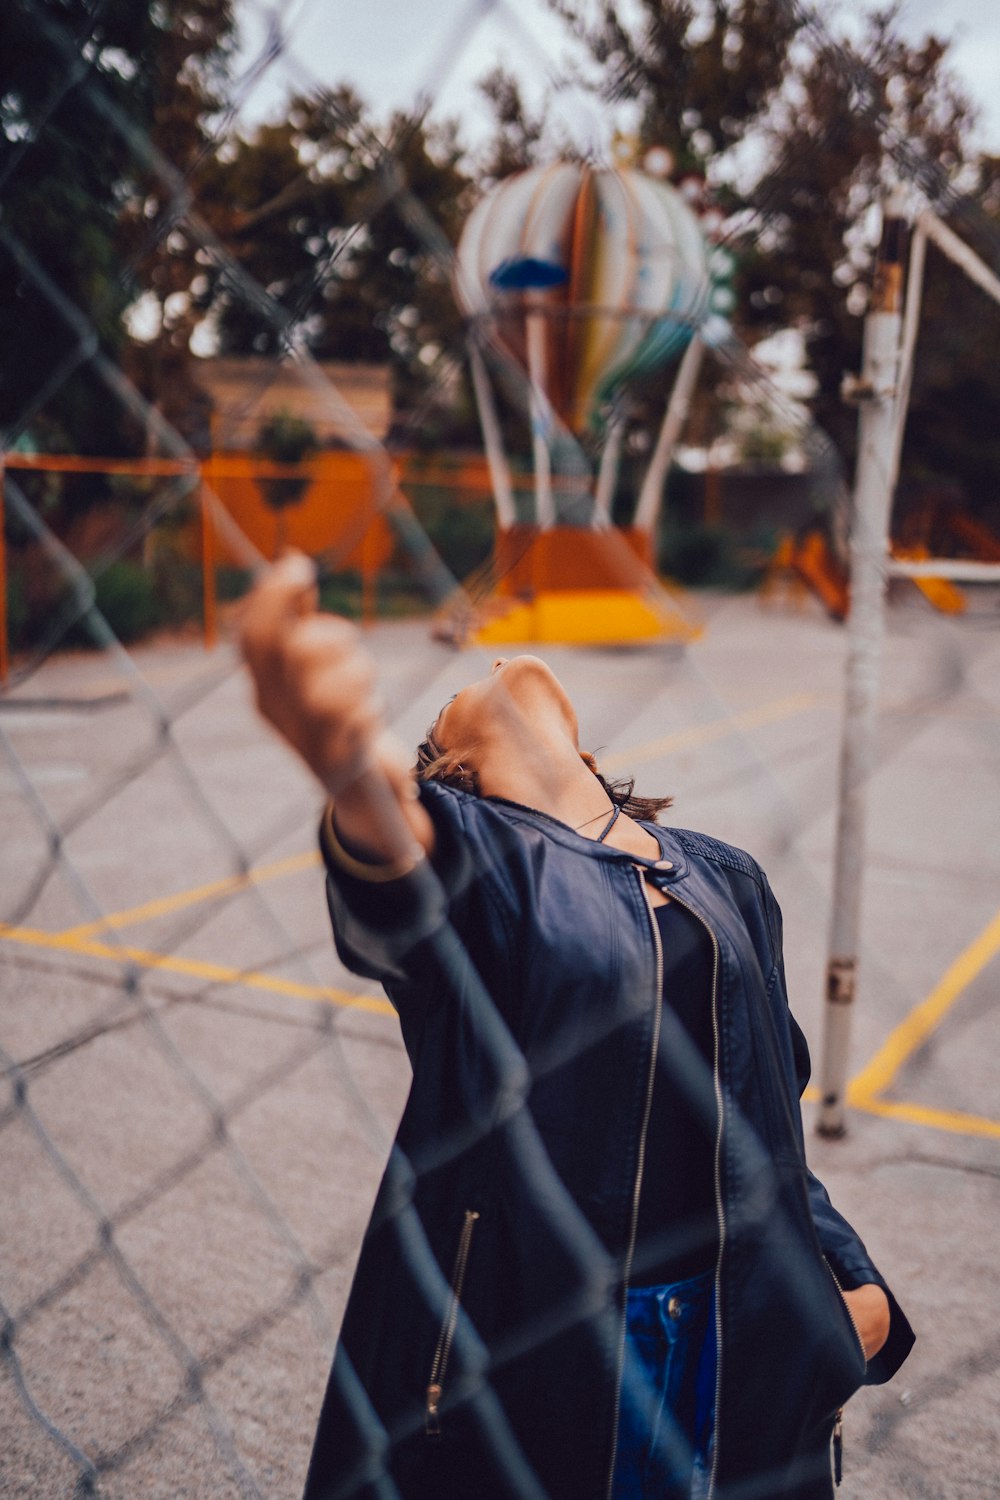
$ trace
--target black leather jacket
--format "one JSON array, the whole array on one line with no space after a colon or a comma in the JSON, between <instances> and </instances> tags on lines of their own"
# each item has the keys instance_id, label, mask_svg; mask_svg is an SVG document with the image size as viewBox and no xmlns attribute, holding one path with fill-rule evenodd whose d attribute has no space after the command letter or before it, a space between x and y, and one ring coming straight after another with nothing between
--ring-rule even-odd
<instances>
[{"instance_id":1,"label":"black leather jacket","mask_svg":"<svg viewBox=\"0 0 1000 1500\"><path fill-rule=\"evenodd\" d=\"M306 1498L403 1496L403 1500L604 1500L609 1492L621 1385L624 1289L630 1267L661 997L659 940L639 867L707 925L715 950L715 1066L684 1058L691 1095L718 1123L716 1185L721 1243L717 1276L720 1353L713 1500L819 1500L832 1494L830 1441L836 1413L861 1383L887 1380L907 1355L914 1337L893 1299L890 1340L869 1368L840 1289L883 1280L856 1234L806 1167L798 1097L809 1075L806 1044L786 1005L778 906L758 865L741 851L695 833L651 826L662 858L648 862L584 838L541 812L431 784L421 792L438 832L434 868L383 886L348 877L328 856L328 892L338 952L351 969L382 981L399 1014L414 1081L361 1253L321 1418L306 1490Z\"/></svg>"}]
</instances>

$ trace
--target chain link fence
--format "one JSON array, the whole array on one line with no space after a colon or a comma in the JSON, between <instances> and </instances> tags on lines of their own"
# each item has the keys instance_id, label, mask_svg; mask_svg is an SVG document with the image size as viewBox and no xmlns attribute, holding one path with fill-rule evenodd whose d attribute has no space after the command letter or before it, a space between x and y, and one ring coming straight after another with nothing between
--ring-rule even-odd
<instances>
[{"instance_id":1,"label":"chain link fence","mask_svg":"<svg viewBox=\"0 0 1000 1500\"><path fill-rule=\"evenodd\" d=\"M7 130L0 186L0 255L44 337L24 357L29 377L19 389L17 348L3 354L6 526L46 578L42 625L16 655L0 713L5 821L2 938L6 996L0 1024L2 1487L9 1496L279 1496L297 1492L356 1252L407 1087L402 1048L382 991L339 968L330 947L315 840L316 789L254 721L248 689L229 643L204 656L181 634L126 648L101 608L116 567L189 525L193 499L202 502L246 581L264 559L205 480L203 437L159 399L113 328L140 300L150 262L163 308L176 271L178 327L191 312L192 275L205 277L217 318L243 319L271 372L289 371L345 449L361 459L410 581L428 603L470 616L499 580L494 560L462 589L398 485L395 460L310 351L318 298L350 276L382 213L391 209L428 267L427 284L448 288L454 230L412 169L411 138L434 119L433 102L468 71L471 44L486 23L544 77L547 39L515 4L453 4L435 25L436 50L410 92L418 108L380 138L294 44L308 7L242 7L247 46L212 83L218 99L203 141L171 158L171 122L142 120L132 96L151 88L168 113L171 78L144 76L124 51L99 42L110 6L16 2L16 41L27 79L22 123ZM591 652L580 688L584 720L613 765L667 764L691 774L703 817L782 869L800 916L825 899L811 840L834 795L806 808L792 764L814 751L758 732L807 706L777 672L767 703L750 706L726 662L675 653L620 661ZM254 279L214 194L213 159L234 157L267 89L310 95L350 136L370 167L363 213L316 250L295 289ZM902 612L899 635L920 641L919 668L904 655L882 723L885 763L959 717L974 774L986 785L998 766L995 713L984 678L995 653L987 591L962 619ZM107 142L95 176L128 170L139 205L87 301L66 289L72 248L4 208L48 150L58 162L75 120L83 139ZM135 449L173 472L145 472L130 493L130 524L97 543L57 523L51 482L18 462L51 430L60 396L112 415ZM897 174L988 253L997 249L997 225L981 193L895 130L865 59L830 36L816 16L789 9L805 44L824 52L849 108L879 131ZM412 741L468 669L424 624L384 623L373 636L393 724ZM732 335L712 350L726 390L794 428L814 489L842 526L845 486L835 448ZM528 1128L518 1146L523 1173L566 1253L596 1276L612 1273ZM802 159L777 158L721 242L766 250ZM450 1268L438 1266L409 1198L413 1165L395 1156L398 1226L427 1302L441 1306ZM539 1495L483 1373L469 1390L491 1449L508 1468L513 1494ZM405 445L456 382L457 357L445 351L392 441ZM517 1080L524 1063L482 994L483 1042L500 1076ZM894 1012L910 1004L910 973L877 948L864 961ZM483 347L512 410L527 422L531 397L525 374ZM886 1419L869 1449L909 1474L907 1436ZM591 473L591 456L564 430L557 444L566 481ZM360 539L361 520L321 557L323 573L337 576ZM804 658L834 672L836 653L803 626ZM378 1494L396 1493L377 1465L387 1436L367 1414ZM585 139L607 107L573 87ZM741 783L764 790L759 824L740 802ZM972 1383L996 1364L987 1345L962 1374ZM837 717L832 676L821 689L827 728ZM441 964L464 963L447 934ZM273 185L294 206L295 181ZM676 729L664 735L666 689ZM709 623L726 637L726 606ZM29 53L48 60L41 85ZM585 1316L569 1304L553 1318Z\"/></svg>"}]
</instances>

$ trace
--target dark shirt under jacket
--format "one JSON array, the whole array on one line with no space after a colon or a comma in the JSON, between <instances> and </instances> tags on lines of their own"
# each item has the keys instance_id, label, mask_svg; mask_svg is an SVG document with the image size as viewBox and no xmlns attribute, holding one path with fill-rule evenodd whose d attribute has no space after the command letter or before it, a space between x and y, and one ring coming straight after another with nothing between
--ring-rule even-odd
<instances>
[{"instance_id":1,"label":"dark shirt under jacket","mask_svg":"<svg viewBox=\"0 0 1000 1500\"><path fill-rule=\"evenodd\" d=\"M674 901L654 909L663 952L662 1013L640 1200L635 1253L630 1281L633 1286L655 1285L683 1280L714 1267L719 1244L714 1184L714 1163L717 1116L712 1078L714 1047L711 1005L713 954L711 940L703 924L681 904Z\"/></svg>"}]
</instances>

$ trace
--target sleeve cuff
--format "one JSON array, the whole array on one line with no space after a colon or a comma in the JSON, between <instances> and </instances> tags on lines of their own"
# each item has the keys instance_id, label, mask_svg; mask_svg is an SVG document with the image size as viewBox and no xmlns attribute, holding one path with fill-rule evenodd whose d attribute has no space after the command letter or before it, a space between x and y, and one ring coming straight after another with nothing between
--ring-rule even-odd
<instances>
[{"instance_id":1,"label":"sleeve cuff","mask_svg":"<svg viewBox=\"0 0 1000 1500\"><path fill-rule=\"evenodd\" d=\"M337 833L334 820L334 807L332 802L325 807L320 830L321 844L326 863L330 867L354 878L370 884L383 884L402 879L411 874L426 857L423 848L415 841L407 852L391 862L375 863L359 859L346 848Z\"/></svg>"}]
</instances>

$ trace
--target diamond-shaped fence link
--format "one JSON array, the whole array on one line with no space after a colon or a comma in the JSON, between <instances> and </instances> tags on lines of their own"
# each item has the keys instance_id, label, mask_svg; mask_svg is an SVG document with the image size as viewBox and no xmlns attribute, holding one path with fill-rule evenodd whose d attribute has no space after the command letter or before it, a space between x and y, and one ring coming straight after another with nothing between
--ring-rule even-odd
<instances>
[{"instance_id":1,"label":"diamond-shaped fence link","mask_svg":"<svg viewBox=\"0 0 1000 1500\"><path fill-rule=\"evenodd\" d=\"M4 1493L13 1496L286 1496L301 1483L318 1401L375 1183L389 1155L381 1204L420 1294L438 1318L449 1317L451 1267L439 1265L414 1204L415 1183L469 1149L468 1122L417 1161L390 1144L406 1085L401 1046L381 990L336 966L322 905L315 788L254 722L248 689L230 643L203 657L182 637L127 650L98 606L100 581L200 505L246 576L265 561L213 489L203 451L141 393L141 382L107 339L108 322L134 299L148 257L189 256L260 334L264 383L288 368L366 471L374 502L425 601L468 620L517 558L489 561L462 586L430 543L388 452L309 350L314 298L336 276L379 212L392 208L446 285L454 256L449 235L406 172L404 130L378 140L304 64L293 43L307 6L245 8L260 37L256 55L235 65L200 148L177 163L128 105L127 87L151 86L99 42L114 5L80 5L75 22L52 5L16 0L21 37L58 62L18 137L10 134L0 179L0 249L8 271L48 319L52 359L38 361L3 436L6 524L45 563L50 590L47 623L15 660L0 719L5 817L2 929L7 989L0 1039L3 1226L0 1277ZM294 296L256 282L226 242L201 171L233 142L257 89L279 77L360 131L372 170L363 216L333 237ZM676 654L621 666L597 656L588 664L613 710L588 707L590 729L610 746L605 764L704 751L700 796L732 811L735 784L754 784L767 799L755 850L796 879L796 906L826 899L807 840L835 793L807 811L753 731L798 709L789 696L746 710L733 677ZM533 1075L455 931L434 936L434 963L472 998L477 1038L527 1196L575 1277L541 1322L520 1328L501 1361L578 1323L590 1328L609 1366L618 1358L595 1311L621 1274L556 1173L524 1100ZM65 133L73 111L100 124L143 187L149 212L85 305L66 291L51 243L3 215L32 159ZM45 481L23 464L32 434L48 431L53 401L84 382L148 458L145 498L128 527L88 547L53 525ZM975 616L920 625L923 663L884 722L884 761L903 755L928 724L959 710L973 717L978 763L997 768L996 727L981 680L993 643ZM384 677L388 720L412 738L466 673L450 647L421 624L390 622L371 638ZM736 398L797 422L815 493L842 515L846 490L833 444L782 396L750 354L731 336L711 351ZM513 1496L545 1496L498 1399L477 1329L460 1316L453 1330L469 1409ZM413 90L417 130L486 19L545 72L544 46L513 3L449 5L437 52ZM896 171L939 210L995 245L996 227L978 202L889 130ZM352 1369L340 1367L341 1395L366 1438L364 1458L341 1492L396 1495L385 1454L407 1432L385 1431ZM834 44L813 15L804 30L843 72L844 95L878 124L880 107L863 62ZM780 1212L758 1140L734 1121L733 1148L760 1192L748 1214ZM532 393L524 373L472 329L499 389L526 423ZM569 491L590 477L592 459L566 429L551 444ZM904 1010L907 987L890 953L873 950L864 963L890 1002ZM771 227L766 186L753 221L733 222L722 241L754 244ZM456 370L448 358L405 422L410 439ZM320 559L334 576L363 538L370 509ZM684 726L665 744L662 712L668 687ZM580 1053L600 1042L600 1021L573 1034ZM16 380L17 351L4 352L4 385ZM84 634L96 650L85 657L65 651ZM713 726L725 722L729 751L719 755ZM797 167L779 160L774 181Z\"/></svg>"}]
</instances>

